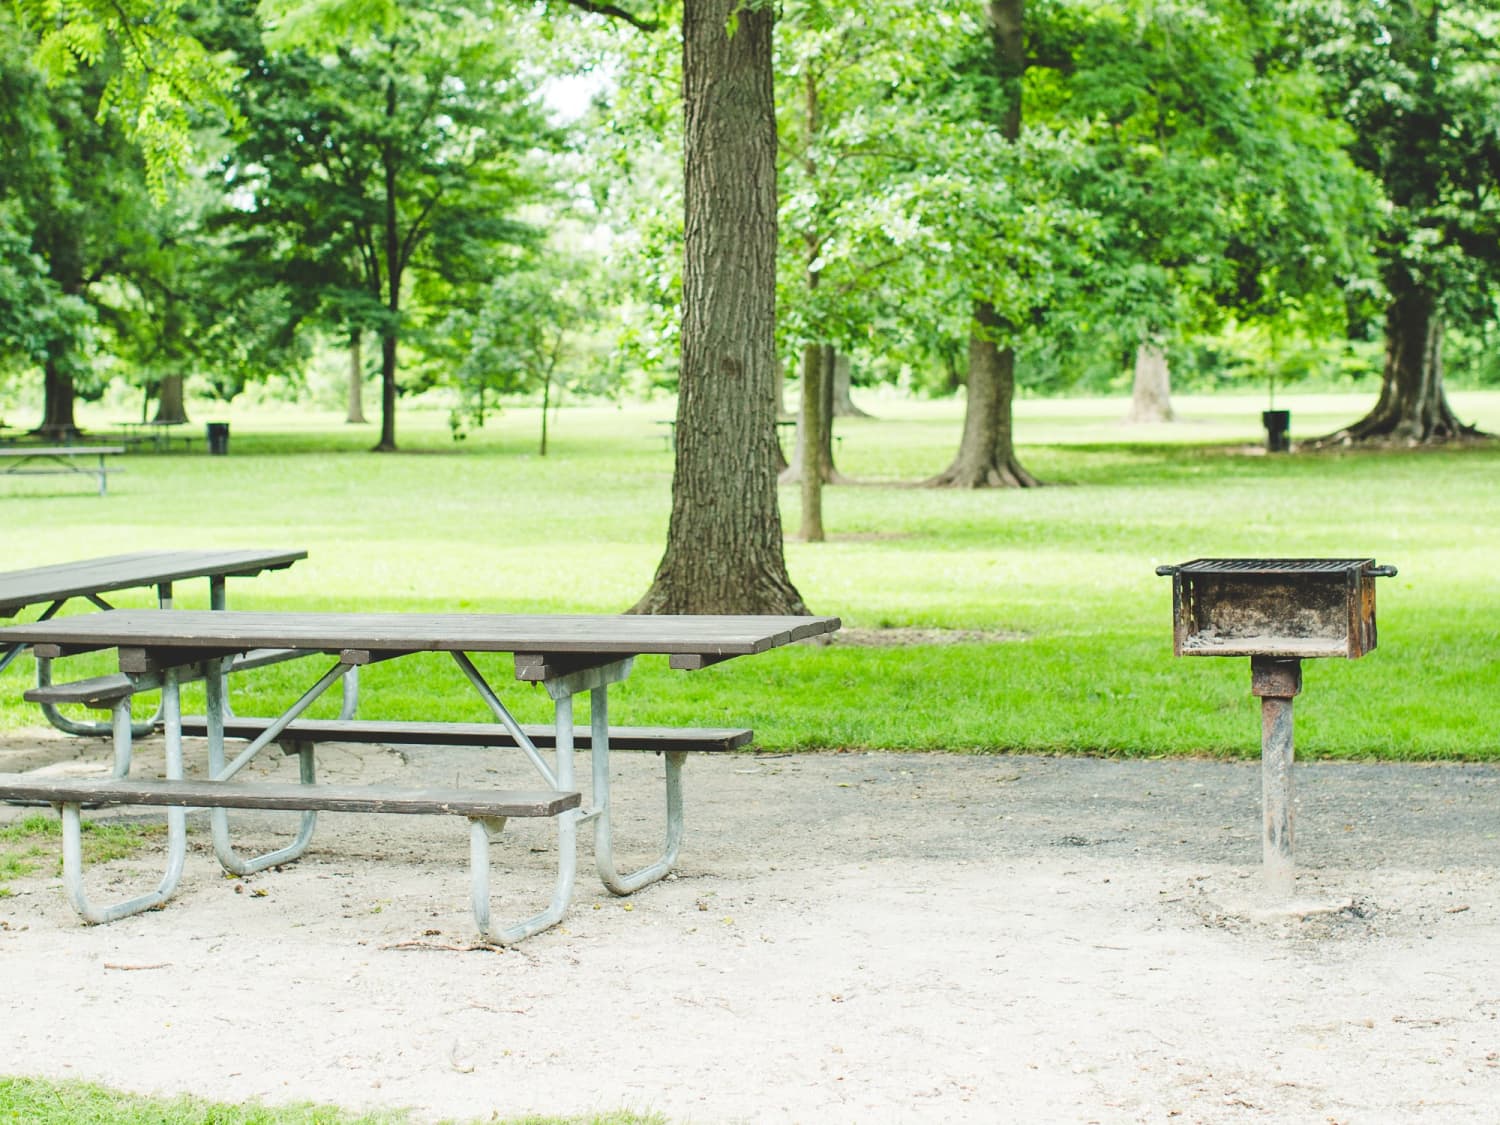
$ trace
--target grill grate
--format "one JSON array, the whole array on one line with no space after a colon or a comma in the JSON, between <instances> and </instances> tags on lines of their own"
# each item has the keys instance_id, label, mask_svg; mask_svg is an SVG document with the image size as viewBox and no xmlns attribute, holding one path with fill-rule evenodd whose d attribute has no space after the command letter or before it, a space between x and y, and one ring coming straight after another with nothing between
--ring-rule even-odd
<instances>
[{"instance_id":1,"label":"grill grate","mask_svg":"<svg viewBox=\"0 0 1500 1125\"><path fill-rule=\"evenodd\" d=\"M1300 574L1330 574L1364 570L1374 565L1374 559L1363 558L1359 559L1196 559L1178 566L1172 569L1186 575L1205 574L1295 575Z\"/></svg>"}]
</instances>

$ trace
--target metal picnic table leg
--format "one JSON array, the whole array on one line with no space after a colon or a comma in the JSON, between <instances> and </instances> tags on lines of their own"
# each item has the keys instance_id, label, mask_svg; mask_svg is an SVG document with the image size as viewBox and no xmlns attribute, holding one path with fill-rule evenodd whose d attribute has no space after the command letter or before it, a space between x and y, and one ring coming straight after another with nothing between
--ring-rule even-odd
<instances>
[{"instance_id":1,"label":"metal picnic table leg","mask_svg":"<svg viewBox=\"0 0 1500 1125\"><path fill-rule=\"evenodd\" d=\"M666 838L662 854L653 862L631 873L618 873L613 855L609 766L607 687L601 685L590 692L593 781L592 795L595 808L595 852L596 866L602 882L614 894L624 896L661 879L673 869L679 855L684 832L681 780L681 771L686 756L684 752L665 752L666 807Z\"/></svg>"},{"instance_id":2,"label":"metal picnic table leg","mask_svg":"<svg viewBox=\"0 0 1500 1125\"><path fill-rule=\"evenodd\" d=\"M156 891L104 907L97 907L90 902L83 886L83 864L81 806L74 802L61 804L64 887L70 902L81 917L89 924L106 923L159 905L174 894L183 872L186 852L186 807L167 808L168 842L166 871ZM166 735L166 775L169 781L183 778L183 759L180 729L180 698L176 671L165 671L162 690ZM126 740L124 750L116 745L116 768L129 762L129 723L116 726Z\"/></svg>"},{"instance_id":3,"label":"metal picnic table leg","mask_svg":"<svg viewBox=\"0 0 1500 1125\"><path fill-rule=\"evenodd\" d=\"M336 663L295 703L242 751L233 762L225 764L224 731L224 688L223 661L216 661L222 666L208 669L204 679L205 685L209 775L215 781L230 779L266 746L279 739L286 726L306 710L349 667L341 662ZM291 843L279 849L249 858L241 857L230 840L228 808L210 809L211 832L216 856L223 867L234 874L243 876L299 859L310 843L316 826L317 811L310 810L302 812L298 834ZM305 784L314 784L316 773L314 746L310 742L297 745L300 780Z\"/></svg>"},{"instance_id":4,"label":"metal picnic table leg","mask_svg":"<svg viewBox=\"0 0 1500 1125\"><path fill-rule=\"evenodd\" d=\"M505 822L503 818L474 818L470 822L471 903L477 927L481 935L500 944L514 944L558 923L570 903L577 870L577 835L580 813L578 809L572 809L555 816L558 838L558 867L552 898L546 910L508 927L493 929L490 921L489 846L492 839L497 838ZM575 786L572 695L555 696L556 763L554 787L570 792Z\"/></svg>"}]
</instances>

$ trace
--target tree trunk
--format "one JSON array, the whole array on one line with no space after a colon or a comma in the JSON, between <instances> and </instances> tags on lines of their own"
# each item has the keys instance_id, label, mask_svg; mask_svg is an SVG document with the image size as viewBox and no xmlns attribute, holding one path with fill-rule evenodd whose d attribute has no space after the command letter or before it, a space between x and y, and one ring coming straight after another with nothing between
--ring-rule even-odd
<instances>
[{"instance_id":1,"label":"tree trunk","mask_svg":"<svg viewBox=\"0 0 1500 1125\"><path fill-rule=\"evenodd\" d=\"M57 359L49 355L44 365L44 401L42 423L33 433L51 440L71 440L81 435L74 418L75 390L71 376L65 373Z\"/></svg>"},{"instance_id":2,"label":"tree trunk","mask_svg":"<svg viewBox=\"0 0 1500 1125\"><path fill-rule=\"evenodd\" d=\"M545 457L547 453L548 441L548 416L551 405L552 375L552 368L549 367L545 375L543 386L543 396L541 414L539 449L539 456Z\"/></svg>"},{"instance_id":3,"label":"tree trunk","mask_svg":"<svg viewBox=\"0 0 1500 1125\"><path fill-rule=\"evenodd\" d=\"M818 478L822 484L840 484L849 482L837 469L833 457L833 399L832 376L837 352L832 345L809 344L804 346L800 382L801 391L792 460L780 468L779 482L784 485L803 483L802 467L805 463L806 436L812 434L811 448L817 451L817 461L820 470ZM811 388L817 395L818 409L814 427L809 428L808 397Z\"/></svg>"},{"instance_id":4,"label":"tree trunk","mask_svg":"<svg viewBox=\"0 0 1500 1125\"><path fill-rule=\"evenodd\" d=\"M397 200L398 186L398 159L392 146L387 143L382 154L382 172L384 184L384 200L383 231L386 293L385 302L388 318L381 331L382 355L381 388L381 436L373 452L392 452L396 450L395 417L397 398L397 362L400 306L403 265ZM388 122L394 122L397 115L397 95L394 79L387 79L385 91L385 115Z\"/></svg>"},{"instance_id":5,"label":"tree trunk","mask_svg":"<svg viewBox=\"0 0 1500 1125\"><path fill-rule=\"evenodd\" d=\"M1136 351L1133 382L1132 405L1126 420L1131 423L1147 423L1170 422L1175 419L1170 403L1170 372L1166 354L1159 340L1148 339L1139 343Z\"/></svg>"},{"instance_id":6,"label":"tree trunk","mask_svg":"<svg viewBox=\"0 0 1500 1125\"><path fill-rule=\"evenodd\" d=\"M1478 428L1463 424L1452 411L1443 388L1442 353L1443 326L1434 295L1413 286L1400 291L1395 288L1386 315L1386 350L1381 393L1375 408L1367 416L1343 430L1308 445L1349 444L1366 441L1409 445L1441 443L1478 435Z\"/></svg>"},{"instance_id":7,"label":"tree trunk","mask_svg":"<svg viewBox=\"0 0 1500 1125\"><path fill-rule=\"evenodd\" d=\"M363 388L362 329L356 327L350 331L348 355L349 357L346 424L368 424L363 409Z\"/></svg>"},{"instance_id":8,"label":"tree trunk","mask_svg":"<svg viewBox=\"0 0 1500 1125\"><path fill-rule=\"evenodd\" d=\"M381 338L382 361L381 380L381 435L379 441L372 451L379 452L391 452L396 450L395 421L397 397L397 339L393 331L386 331Z\"/></svg>"},{"instance_id":9,"label":"tree trunk","mask_svg":"<svg viewBox=\"0 0 1500 1125\"><path fill-rule=\"evenodd\" d=\"M1015 349L998 345L995 338L1004 325L992 306L981 301L975 305L974 324L970 337L966 403L963 435L955 459L943 473L924 482L927 486L965 488L998 487L1036 487L1041 483L1020 465L1014 449L1013 424Z\"/></svg>"},{"instance_id":10,"label":"tree trunk","mask_svg":"<svg viewBox=\"0 0 1500 1125\"><path fill-rule=\"evenodd\" d=\"M826 538L823 526L821 501L823 478L821 471L823 440L826 423L824 385L825 349L815 344L804 345L800 421L798 429L798 461L802 470L800 474L801 521L799 536L805 542L822 542ZM818 465L820 472L806 471L808 465Z\"/></svg>"},{"instance_id":11,"label":"tree trunk","mask_svg":"<svg viewBox=\"0 0 1500 1125\"><path fill-rule=\"evenodd\" d=\"M776 485L777 362L774 343L776 232L776 143L772 59L772 8L743 6L736 0L686 0L683 11L685 242L683 316L672 508L665 551L651 587L633 609L633 613L800 614L808 612L786 571Z\"/></svg>"},{"instance_id":12,"label":"tree trunk","mask_svg":"<svg viewBox=\"0 0 1500 1125\"><path fill-rule=\"evenodd\" d=\"M181 374L164 376L157 388L157 410L154 421L158 423L184 424L189 420L185 410L184 389L184 379Z\"/></svg>"},{"instance_id":13,"label":"tree trunk","mask_svg":"<svg viewBox=\"0 0 1500 1125\"><path fill-rule=\"evenodd\" d=\"M824 344L819 349L818 377L821 396L818 431L819 467L820 479L826 483L834 481L837 474L834 465L832 431L832 422L834 415L834 371L837 355L836 350L831 344Z\"/></svg>"},{"instance_id":14,"label":"tree trunk","mask_svg":"<svg viewBox=\"0 0 1500 1125\"><path fill-rule=\"evenodd\" d=\"M833 410L832 417L871 417L868 413L852 402L851 392L852 382L852 365L850 356L838 352L835 358L834 373L832 385L833 397Z\"/></svg>"}]
</instances>

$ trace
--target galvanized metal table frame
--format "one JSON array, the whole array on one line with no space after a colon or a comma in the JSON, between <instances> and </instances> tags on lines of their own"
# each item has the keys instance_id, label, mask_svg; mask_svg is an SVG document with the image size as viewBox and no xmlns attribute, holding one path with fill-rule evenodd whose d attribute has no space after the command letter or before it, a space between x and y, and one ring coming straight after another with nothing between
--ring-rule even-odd
<instances>
[{"instance_id":1,"label":"galvanized metal table frame","mask_svg":"<svg viewBox=\"0 0 1500 1125\"><path fill-rule=\"evenodd\" d=\"M836 630L838 618L527 616L510 615L276 614L150 610L109 612L0 630L0 643L9 635L33 643L53 657L106 648L119 649L121 671L143 686L160 687L168 780L180 780L183 771L180 684L200 677L205 683L209 778L226 781L245 768L336 682L360 665L422 652L447 652L550 789L575 791L574 699L589 694L592 782L587 805L557 814L558 857L553 889L547 908L513 925L495 926L490 918L489 849L505 822L474 820L470 828L471 900L476 922L484 937L509 945L557 924L571 901L576 881L578 829L593 823L595 863L601 882L613 895L628 895L663 878L677 863L684 834L681 751L664 752L665 837L657 857L633 871L620 871L614 853L609 763L608 687L627 679L637 654L668 654L673 668L694 669ZM301 695L231 760L225 750L226 668L234 656L267 644L336 653L333 662ZM167 870L155 892L107 907L92 905L83 888L76 806L64 820L66 890L76 910L89 921L108 921L156 905L172 894L181 875L186 845L183 809L169 810ZM554 706L555 749L548 762L472 659L475 652L513 652L517 680L542 684ZM293 861L305 853L315 831L317 812L304 812L292 842L258 856L242 856L232 841L227 809L209 810L215 856L227 871L243 875ZM132 724L117 708L113 729L117 774L128 774L132 754ZM307 745L300 750L300 777L307 784L316 783L314 750ZM466 630L476 644L466 647Z\"/></svg>"}]
</instances>

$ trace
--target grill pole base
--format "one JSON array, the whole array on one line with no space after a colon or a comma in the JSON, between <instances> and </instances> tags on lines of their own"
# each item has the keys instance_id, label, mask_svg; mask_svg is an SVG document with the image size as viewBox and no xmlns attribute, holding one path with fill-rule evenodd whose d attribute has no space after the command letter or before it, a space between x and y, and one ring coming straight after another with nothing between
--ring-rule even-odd
<instances>
[{"instance_id":1,"label":"grill pole base","mask_svg":"<svg viewBox=\"0 0 1500 1125\"><path fill-rule=\"evenodd\" d=\"M1293 698L1302 691L1300 659L1256 656L1252 658L1252 694L1262 699L1263 870L1266 890L1271 896L1284 899L1292 897L1295 881L1293 850L1294 841L1293 774L1294 750L1293 727Z\"/></svg>"}]
</instances>

